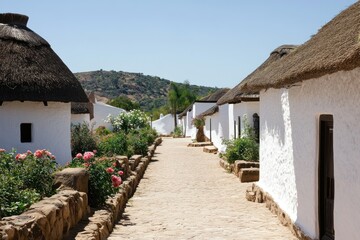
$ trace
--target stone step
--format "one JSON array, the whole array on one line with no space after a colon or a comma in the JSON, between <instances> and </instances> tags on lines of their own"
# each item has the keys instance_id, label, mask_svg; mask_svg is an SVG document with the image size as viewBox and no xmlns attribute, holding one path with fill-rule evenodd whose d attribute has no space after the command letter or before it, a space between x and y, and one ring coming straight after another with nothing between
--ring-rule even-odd
<instances>
[{"instance_id":1,"label":"stone step","mask_svg":"<svg viewBox=\"0 0 360 240\"><path fill-rule=\"evenodd\" d=\"M239 176L240 172L241 169L246 168L259 168L260 166L259 162L250 161L240 160L236 160L234 163L234 174L237 176Z\"/></svg>"},{"instance_id":2,"label":"stone step","mask_svg":"<svg viewBox=\"0 0 360 240\"><path fill-rule=\"evenodd\" d=\"M189 142L188 147L198 147L211 146L213 145L212 142L196 142L192 143L190 143Z\"/></svg>"},{"instance_id":3,"label":"stone step","mask_svg":"<svg viewBox=\"0 0 360 240\"><path fill-rule=\"evenodd\" d=\"M239 177L240 181L243 182L251 182L258 181L259 179L259 168L243 168L240 170Z\"/></svg>"},{"instance_id":4,"label":"stone step","mask_svg":"<svg viewBox=\"0 0 360 240\"><path fill-rule=\"evenodd\" d=\"M206 146L203 148L203 152L212 153L217 153L218 149L214 146Z\"/></svg>"}]
</instances>

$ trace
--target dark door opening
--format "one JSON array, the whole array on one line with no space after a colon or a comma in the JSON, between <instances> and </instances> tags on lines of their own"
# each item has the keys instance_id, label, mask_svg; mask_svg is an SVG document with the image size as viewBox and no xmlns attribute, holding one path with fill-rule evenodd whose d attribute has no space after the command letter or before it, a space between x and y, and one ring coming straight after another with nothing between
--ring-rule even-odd
<instances>
[{"instance_id":1,"label":"dark door opening","mask_svg":"<svg viewBox=\"0 0 360 240\"><path fill-rule=\"evenodd\" d=\"M320 130L319 169L319 218L320 236L320 240L335 240L334 221L334 178L333 143L333 117L330 115L320 115Z\"/></svg>"}]
</instances>

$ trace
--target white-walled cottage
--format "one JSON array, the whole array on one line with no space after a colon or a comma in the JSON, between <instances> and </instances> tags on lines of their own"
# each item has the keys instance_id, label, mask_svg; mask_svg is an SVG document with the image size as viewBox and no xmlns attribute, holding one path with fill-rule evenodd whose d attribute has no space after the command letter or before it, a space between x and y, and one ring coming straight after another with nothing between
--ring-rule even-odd
<instances>
[{"instance_id":1,"label":"white-walled cottage","mask_svg":"<svg viewBox=\"0 0 360 240\"><path fill-rule=\"evenodd\" d=\"M224 89L220 89L209 95L201 99L196 101L182 112L182 113L179 114L179 118L180 118L183 125L183 131L185 136L194 139L196 138L196 134L197 130L195 126L192 125L192 120L197 116L208 109L215 105L219 98L223 96L225 93L229 91L230 90L226 88Z\"/></svg>"},{"instance_id":2,"label":"white-walled cottage","mask_svg":"<svg viewBox=\"0 0 360 240\"><path fill-rule=\"evenodd\" d=\"M259 132L259 94L256 92L243 93L242 86L246 85L247 81L258 76L274 62L286 55L296 47L292 45L283 45L272 51L268 59L260 66L236 86L221 97L217 102L217 106L209 109L201 114L206 118L204 131L206 136L210 139L220 152L226 151L226 146L222 141L241 137L245 127L245 121L252 127L254 128L258 136Z\"/></svg>"},{"instance_id":3,"label":"white-walled cottage","mask_svg":"<svg viewBox=\"0 0 360 240\"><path fill-rule=\"evenodd\" d=\"M63 164L71 159L70 133L71 113L71 102L87 102L88 100L80 84L76 78L51 48L48 42L27 27L28 17L24 15L7 13L0 15L0 118L0 147L9 150L16 148L18 152L33 151L37 149L49 149L57 158L57 162Z\"/></svg>"},{"instance_id":4,"label":"white-walled cottage","mask_svg":"<svg viewBox=\"0 0 360 240\"><path fill-rule=\"evenodd\" d=\"M360 174L360 106L360 2L356 2L320 29L318 33L287 56L278 61L256 78L251 78L242 90L249 92L260 92L260 180L258 185L271 196L279 206L302 231L312 239L358 239L360 212L358 201L360 197Z\"/></svg>"},{"instance_id":5,"label":"white-walled cottage","mask_svg":"<svg viewBox=\"0 0 360 240\"><path fill-rule=\"evenodd\" d=\"M114 116L112 117L116 116L125 111L124 109L109 105L105 103L98 101L94 92L89 93L89 99L92 104L93 110L93 117L90 122L91 127L95 130L96 129L101 126L103 126L110 130L112 130L113 127L112 127L111 123L107 122L106 121L109 115Z\"/></svg>"}]
</instances>

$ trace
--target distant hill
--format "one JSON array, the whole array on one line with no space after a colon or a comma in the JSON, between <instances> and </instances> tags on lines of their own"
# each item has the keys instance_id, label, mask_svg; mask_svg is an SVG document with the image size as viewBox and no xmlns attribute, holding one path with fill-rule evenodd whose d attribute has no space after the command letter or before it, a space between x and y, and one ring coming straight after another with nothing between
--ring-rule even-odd
<instances>
[{"instance_id":1,"label":"distant hill","mask_svg":"<svg viewBox=\"0 0 360 240\"><path fill-rule=\"evenodd\" d=\"M75 73L75 75L79 80L86 92L87 91L93 91L98 95L110 99L120 96L125 96L140 103L142 110L147 111L165 105L167 101L167 95L170 84L170 80L165 79L155 76L151 76L140 73L135 73L98 70L99 71L95 71ZM217 88L193 85L190 85L190 89L198 96L204 96L211 92L217 91Z\"/></svg>"}]
</instances>

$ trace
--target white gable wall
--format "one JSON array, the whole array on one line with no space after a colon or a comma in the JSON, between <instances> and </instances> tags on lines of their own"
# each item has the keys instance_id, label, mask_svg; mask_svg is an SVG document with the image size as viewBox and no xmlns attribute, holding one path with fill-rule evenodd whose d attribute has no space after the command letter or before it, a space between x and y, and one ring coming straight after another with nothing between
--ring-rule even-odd
<instances>
[{"instance_id":1,"label":"white gable wall","mask_svg":"<svg viewBox=\"0 0 360 240\"><path fill-rule=\"evenodd\" d=\"M195 131L194 126L192 124L192 118L193 120L192 116L192 114L193 116L192 111L188 111L186 115L186 120L185 118L186 125L185 123L186 127L186 131L185 135L186 137L190 137L192 136L192 132Z\"/></svg>"},{"instance_id":2,"label":"white gable wall","mask_svg":"<svg viewBox=\"0 0 360 240\"><path fill-rule=\"evenodd\" d=\"M104 126L109 129L112 130L112 126L110 123L106 123L105 121L110 113L112 116L116 116L125 111L124 109L119 108L100 102L95 101L97 102L93 104L94 110L94 117L91 121L91 124L95 126L92 127L95 129L99 127L100 126Z\"/></svg>"},{"instance_id":3,"label":"white gable wall","mask_svg":"<svg viewBox=\"0 0 360 240\"><path fill-rule=\"evenodd\" d=\"M174 131L174 119L172 114L167 114L161 118L152 122L152 127L160 134L169 135L170 133Z\"/></svg>"},{"instance_id":4,"label":"white gable wall","mask_svg":"<svg viewBox=\"0 0 360 240\"><path fill-rule=\"evenodd\" d=\"M247 120L251 127L254 127L253 116L254 113L256 113L260 116L259 111L260 106L259 101L254 101L256 102L242 102L235 104L230 104L229 106L232 111L229 111L229 120L230 118L229 125L229 136L232 140L236 133L236 138L238 138L238 117L240 116L241 125L240 123L241 130L241 134L244 130L244 116L246 116ZM234 134L234 122L236 122L235 131L236 131Z\"/></svg>"},{"instance_id":5,"label":"white gable wall","mask_svg":"<svg viewBox=\"0 0 360 240\"><path fill-rule=\"evenodd\" d=\"M56 157L57 162L62 165L71 160L71 134L70 129L71 121L71 104L69 103L48 102L48 106L44 106L43 102L21 102L15 101L13 102L4 102L0 108L0 148L3 148L9 151L13 148L16 148L19 153L25 152L28 150L34 151L38 149L47 149L53 153ZM20 143L20 123L32 123L32 142L28 143Z\"/></svg>"},{"instance_id":6,"label":"white gable wall","mask_svg":"<svg viewBox=\"0 0 360 240\"><path fill-rule=\"evenodd\" d=\"M340 72L322 77L314 81L310 80L289 89L269 89L260 93L261 100L260 105L260 136L261 140L260 149L260 178L259 185L266 191L271 194L280 207L312 238L318 238L318 195L319 115L324 114L332 114L334 121L334 154L335 196L334 219L336 239L357 239L359 223L360 209L358 203L360 196L360 141L360 110L359 106L360 98L360 68L346 72Z\"/></svg>"},{"instance_id":7,"label":"white gable wall","mask_svg":"<svg viewBox=\"0 0 360 240\"><path fill-rule=\"evenodd\" d=\"M205 122L206 124L204 130L206 137L210 138L210 118L211 120L211 140L213 143L213 145L217 147L220 152L224 152L226 148L226 146L222 143L224 138L225 139L229 139L229 128L228 124L229 120L228 121L229 104L219 105L219 111L216 113L210 116L206 116L206 120Z\"/></svg>"}]
</instances>

